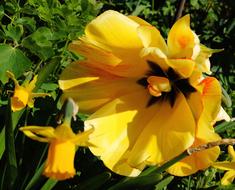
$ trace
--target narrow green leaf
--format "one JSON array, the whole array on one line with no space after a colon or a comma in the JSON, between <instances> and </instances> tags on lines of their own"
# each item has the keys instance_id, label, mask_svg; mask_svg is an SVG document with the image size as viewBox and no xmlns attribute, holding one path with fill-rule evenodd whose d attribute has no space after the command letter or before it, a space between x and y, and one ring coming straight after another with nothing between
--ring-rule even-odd
<instances>
[{"instance_id":1,"label":"narrow green leaf","mask_svg":"<svg viewBox=\"0 0 235 190\"><path fill-rule=\"evenodd\" d=\"M11 110L11 100L12 99L8 98L8 104L6 114L6 119L5 138L6 152L7 162L7 171L6 175L7 177L6 181L7 185L7 189L11 189L13 186L17 176L17 165L15 149L14 136L14 132L12 119Z\"/></svg>"},{"instance_id":2,"label":"narrow green leaf","mask_svg":"<svg viewBox=\"0 0 235 190\"><path fill-rule=\"evenodd\" d=\"M174 178L174 176L170 176L164 179L155 186L155 190L163 190L166 186L167 188L167 186Z\"/></svg>"},{"instance_id":3,"label":"narrow green leaf","mask_svg":"<svg viewBox=\"0 0 235 190\"><path fill-rule=\"evenodd\" d=\"M129 178L129 180L124 181L120 182L108 189L109 190L118 190L122 189L123 190L128 189L126 190L132 189L137 187L139 188L149 186L155 185L158 181L162 179L162 176L163 175L154 173L147 176L136 177L134 178Z\"/></svg>"},{"instance_id":4,"label":"narrow green leaf","mask_svg":"<svg viewBox=\"0 0 235 190\"><path fill-rule=\"evenodd\" d=\"M36 87L34 89L35 92L40 88L38 87L42 87L40 86L47 81L50 75L51 74L52 74L55 69L59 64L60 62L60 58L58 57L54 57L50 62L50 63L44 66L40 71L38 75L37 81L36 83Z\"/></svg>"},{"instance_id":5,"label":"narrow green leaf","mask_svg":"<svg viewBox=\"0 0 235 190\"><path fill-rule=\"evenodd\" d=\"M5 44L0 44L0 69L0 82L1 80L4 85L8 80L8 76L7 78L6 71L8 70L12 72L16 77L16 78L23 74L23 72L30 68L30 67L32 64L30 60L25 56L21 50L17 49Z\"/></svg>"},{"instance_id":6,"label":"narrow green leaf","mask_svg":"<svg viewBox=\"0 0 235 190\"><path fill-rule=\"evenodd\" d=\"M218 133L222 133L227 130L230 129L230 130L235 129L235 122L224 122L220 124L215 127L215 132Z\"/></svg>"},{"instance_id":7,"label":"narrow green leaf","mask_svg":"<svg viewBox=\"0 0 235 190\"><path fill-rule=\"evenodd\" d=\"M58 181L57 180L49 179L48 179L41 189L42 190L50 190L55 186Z\"/></svg>"},{"instance_id":8,"label":"narrow green leaf","mask_svg":"<svg viewBox=\"0 0 235 190\"><path fill-rule=\"evenodd\" d=\"M5 150L5 127L4 127L1 132L0 135L0 160ZM24 111L24 110L24 109L17 112L12 113L12 121L13 131L16 127L16 126Z\"/></svg>"},{"instance_id":9,"label":"narrow green leaf","mask_svg":"<svg viewBox=\"0 0 235 190\"><path fill-rule=\"evenodd\" d=\"M78 189L81 190L96 190L98 189L104 184L111 178L111 173L107 172L103 172L105 173L102 173L88 180L87 180L79 185Z\"/></svg>"},{"instance_id":10,"label":"narrow green leaf","mask_svg":"<svg viewBox=\"0 0 235 190\"><path fill-rule=\"evenodd\" d=\"M35 184L38 184L36 183L40 180L42 172L43 172L44 166L44 162L35 173L32 178L29 182L25 188L25 190L29 190L32 189Z\"/></svg>"}]
</instances>

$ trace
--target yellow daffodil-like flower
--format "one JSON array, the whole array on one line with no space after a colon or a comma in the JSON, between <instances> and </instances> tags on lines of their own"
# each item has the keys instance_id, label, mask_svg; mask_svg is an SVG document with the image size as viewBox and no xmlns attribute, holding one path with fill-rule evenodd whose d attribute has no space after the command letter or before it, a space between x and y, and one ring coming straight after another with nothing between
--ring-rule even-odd
<instances>
[{"instance_id":1,"label":"yellow daffodil-like flower","mask_svg":"<svg viewBox=\"0 0 235 190\"><path fill-rule=\"evenodd\" d=\"M201 97L202 97L202 104L197 105L197 110L194 110L195 113L202 113L197 116L197 125L194 143L191 147L197 147L201 145L206 143L215 141L220 140L220 137L215 133L213 128L213 124L220 110L219 103L221 99L221 90L219 82L215 78L210 77L203 80L198 86L203 86ZM195 153L178 162L172 166L167 170L170 174L178 176L185 176L190 175L200 170L206 169L210 166L215 162L219 155L220 151L219 147L215 147L210 149L205 150ZM208 127L208 122L210 124Z\"/></svg>"},{"instance_id":2,"label":"yellow daffodil-like flower","mask_svg":"<svg viewBox=\"0 0 235 190\"><path fill-rule=\"evenodd\" d=\"M235 152L233 148L234 147L230 145L229 147L228 145L228 152L232 159L231 162L227 161L221 162L215 162L213 165L213 167L223 170L227 170L227 171L223 177L221 181L221 184L224 185L228 185L232 183L235 178Z\"/></svg>"},{"instance_id":3,"label":"yellow daffodil-like flower","mask_svg":"<svg viewBox=\"0 0 235 190\"><path fill-rule=\"evenodd\" d=\"M31 109L34 105L34 98L37 97L44 97L49 95L50 94L42 93L34 93L33 90L35 87L36 82L37 80L37 76L36 74L32 81L27 81L21 86L20 86L13 73L12 73L8 71L7 72L8 77L12 79L14 81L15 87L14 93L12 99L11 97L12 107L12 111L18 111L26 107L27 104Z\"/></svg>"},{"instance_id":4,"label":"yellow daffodil-like flower","mask_svg":"<svg viewBox=\"0 0 235 190\"><path fill-rule=\"evenodd\" d=\"M50 143L49 148L48 155L45 166L43 174L48 177L59 180L64 180L72 177L75 175L74 160L76 150L76 146L86 146L88 145L87 141L89 136L93 129L87 131L82 133L74 134L69 124L65 122L56 128L51 127L47 127L31 126L21 127L20 130L24 132L25 135L32 139L37 141Z\"/></svg>"},{"instance_id":5,"label":"yellow daffodil-like flower","mask_svg":"<svg viewBox=\"0 0 235 190\"><path fill-rule=\"evenodd\" d=\"M106 166L118 174L129 176L137 176L143 169L147 165L161 164L178 155L191 146L195 141L195 132L198 127L211 128L211 120L206 118L217 112L217 108L220 104L220 98L214 102L215 107L205 106L203 102L203 84L197 87L198 83L201 79L202 70L198 69L196 59L200 54L201 50L198 37L190 28L189 15L184 16L175 23L169 33L166 43L158 30L154 27L140 18L133 16L128 17L114 11L106 11L88 24L85 30L85 35L78 41L73 42L70 46L71 51L82 54L86 59L82 61L75 62L66 68L60 79L59 84L64 93L63 98L72 97L79 106L81 111L92 114L85 122L86 131L93 125L94 131L90 137L90 143L95 144L90 149L93 153L101 158ZM209 114L201 119L201 125L198 120L203 111ZM213 102L214 96L208 96L209 100ZM200 59L200 64L204 64L203 59Z\"/></svg>"}]
</instances>

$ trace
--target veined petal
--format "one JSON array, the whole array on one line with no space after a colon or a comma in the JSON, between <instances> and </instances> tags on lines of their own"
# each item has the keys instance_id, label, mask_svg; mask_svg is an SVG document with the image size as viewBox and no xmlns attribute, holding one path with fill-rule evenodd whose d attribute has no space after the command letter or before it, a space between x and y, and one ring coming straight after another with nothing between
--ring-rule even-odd
<instances>
[{"instance_id":1,"label":"veined petal","mask_svg":"<svg viewBox=\"0 0 235 190\"><path fill-rule=\"evenodd\" d=\"M142 45L139 39L137 34L136 29L139 25L139 24L130 19L126 16L115 11L110 10L105 12L96 18L92 21L86 26L85 33L88 38L103 44L103 45L120 48L128 48L133 49L141 47Z\"/></svg>"},{"instance_id":2,"label":"veined petal","mask_svg":"<svg viewBox=\"0 0 235 190\"><path fill-rule=\"evenodd\" d=\"M232 184L233 181L235 177L235 170L231 170L231 171L226 172L221 181L222 186L223 185L227 185Z\"/></svg>"},{"instance_id":3,"label":"veined petal","mask_svg":"<svg viewBox=\"0 0 235 190\"><path fill-rule=\"evenodd\" d=\"M147 103L149 100L150 96L147 91L143 90L138 91L131 94L126 95L112 101L101 108L87 119L85 122L86 129L90 129L90 126L94 127L94 132L90 136L90 142L96 146L90 148L93 154L100 156L106 166L112 170L122 175L131 176L135 176L139 174L140 170L136 168L132 167L127 163L127 159L129 155L129 151L134 144L136 140L148 121L154 116L157 111L157 107L154 106L146 107Z\"/></svg>"},{"instance_id":4,"label":"veined petal","mask_svg":"<svg viewBox=\"0 0 235 190\"><path fill-rule=\"evenodd\" d=\"M175 103L173 107L171 107L170 103L165 101L157 103L155 106L157 110L154 116L144 128L137 140L130 154L128 161L133 167L137 166L143 162L153 165L165 162L178 155L190 146L191 146L194 140L195 130L195 121L192 113L183 95L179 93L176 99ZM182 117L182 109L184 113L184 117Z\"/></svg>"},{"instance_id":5,"label":"veined petal","mask_svg":"<svg viewBox=\"0 0 235 190\"><path fill-rule=\"evenodd\" d=\"M138 79L120 77L112 75L110 73L103 71L99 69L91 68L86 67L85 64L79 63L73 63L66 68L62 74L59 84L62 89L64 89L64 98L69 97L73 98L78 105L81 111L86 112L92 112L96 110L108 102L123 95L137 91L144 88L136 83ZM91 80L87 83L84 79L84 75ZM98 80L93 80L95 76ZM77 84L72 82L77 81ZM73 88L68 88L70 86Z\"/></svg>"},{"instance_id":6,"label":"veined petal","mask_svg":"<svg viewBox=\"0 0 235 190\"><path fill-rule=\"evenodd\" d=\"M80 41L76 41L72 42L69 46L69 49L73 52L78 53L84 56L88 61L93 62L97 62L102 64L102 66L111 66L113 67L118 65L121 61L121 59L120 59L116 56L114 54L111 50L107 50L103 49L100 47L98 47L102 45L98 44L97 46L95 41L91 41L84 36L84 37L81 38Z\"/></svg>"},{"instance_id":7,"label":"veined petal","mask_svg":"<svg viewBox=\"0 0 235 190\"><path fill-rule=\"evenodd\" d=\"M195 34L190 28L190 17L191 16L187 15L178 20L173 26L170 31L168 35L168 39L167 42L169 50L169 55L170 53L171 57L178 58L185 58L183 57L190 58L194 58L197 56L194 52L195 50L197 54L199 53L198 49L198 47L200 51L199 42L199 40L197 36Z\"/></svg>"},{"instance_id":8,"label":"veined petal","mask_svg":"<svg viewBox=\"0 0 235 190\"><path fill-rule=\"evenodd\" d=\"M191 77L189 76L192 74L195 64L195 62L193 60L189 59L166 59L166 63L181 75L185 78Z\"/></svg>"},{"instance_id":9,"label":"veined petal","mask_svg":"<svg viewBox=\"0 0 235 190\"><path fill-rule=\"evenodd\" d=\"M25 126L27 127L22 127L18 129L23 132L25 135L34 140L36 140L42 142L50 142L54 137L55 139L55 129L52 127L47 127L31 126Z\"/></svg>"}]
</instances>

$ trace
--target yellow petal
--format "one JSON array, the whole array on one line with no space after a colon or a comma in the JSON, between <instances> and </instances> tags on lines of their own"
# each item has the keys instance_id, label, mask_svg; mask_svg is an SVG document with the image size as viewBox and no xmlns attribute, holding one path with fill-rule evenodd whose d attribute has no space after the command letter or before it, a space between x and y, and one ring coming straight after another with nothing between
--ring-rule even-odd
<instances>
[{"instance_id":1,"label":"yellow petal","mask_svg":"<svg viewBox=\"0 0 235 190\"><path fill-rule=\"evenodd\" d=\"M220 153L220 148L218 147L214 147L200 152L194 153L190 156L189 156L178 162L169 168L168 168L167 172L168 172L173 175L178 176L187 176L195 173L199 170L203 170L207 168L213 164L213 162L215 162L218 157ZM203 144L206 144L208 141L206 137L206 135L204 139L196 139L192 147L196 147ZM217 140L217 136L215 133L214 138L216 140Z\"/></svg>"},{"instance_id":2,"label":"yellow petal","mask_svg":"<svg viewBox=\"0 0 235 190\"><path fill-rule=\"evenodd\" d=\"M144 128L148 121L154 116L157 109L154 105L147 108L146 105L149 100L150 96L147 91L141 90L114 100L101 108L93 114L85 121L85 125L88 130L90 126L94 127L94 132L90 136L90 142L96 146L90 148L91 152L100 157L106 166L113 171L122 175L129 176L136 176L141 172L137 169L128 165L127 161L129 150L133 145L141 132Z\"/></svg>"},{"instance_id":3,"label":"yellow petal","mask_svg":"<svg viewBox=\"0 0 235 190\"><path fill-rule=\"evenodd\" d=\"M76 53L78 53L84 56L89 62L102 63L103 66L111 66L113 67L118 65L121 61L117 56L115 56L113 52L109 50L105 50L96 45L95 46L95 41L92 41L86 38L87 37L83 37L79 40L81 41L75 41L70 44L69 47L70 50ZM99 45L101 46L100 43Z\"/></svg>"},{"instance_id":4,"label":"yellow petal","mask_svg":"<svg viewBox=\"0 0 235 190\"><path fill-rule=\"evenodd\" d=\"M133 166L137 166L143 162L153 165L165 162L181 153L190 146L191 146L194 140L195 126L195 121L193 117L192 113L183 95L179 93L176 99L175 103L173 107L171 107L170 103L166 101L160 102L155 105L156 109L155 115L146 125L139 136L130 154L128 162ZM184 113L184 117L182 117L182 112Z\"/></svg>"},{"instance_id":5,"label":"yellow petal","mask_svg":"<svg viewBox=\"0 0 235 190\"><path fill-rule=\"evenodd\" d=\"M235 176L235 170L231 170L231 171L226 172L221 181L221 184L224 185L228 185L233 183Z\"/></svg>"},{"instance_id":6,"label":"yellow petal","mask_svg":"<svg viewBox=\"0 0 235 190\"><path fill-rule=\"evenodd\" d=\"M198 124L198 126L202 129L198 132L197 136L201 138L202 138L205 136L207 136L209 140L210 136L210 130L209 132L208 129L209 127L212 131L213 129L213 124L217 116L220 109L221 99L221 90L219 82L214 78L212 77L206 77L200 84L204 86L202 94L203 106L203 112Z\"/></svg>"},{"instance_id":7,"label":"yellow petal","mask_svg":"<svg viewBox=\"0 0 235 190\"><path fill-rule=\"evenodd\" d=\"M189 59L168 59L167 58L166 63L181 75L185 78L191 77L189 76L192 74L195 64L195 62L193 60Z\"/></svg>"},{"instance_id":8,"label":"yellow petal","mask_svg":"<svg viewBox=\"0 0 235 190\"><path fill-rule=\"evenodd\" d=\"M11 107L13 111L18 111L22 109L27 105L29 97L29 93L28 93L27 89L21 86L16 86L15 89L13 97L11 99Z\"/></svg>"},{"instance_id":9,"label":"yellow petal","mask_svg":"<svg viewBox=\"0 0 235 190\"><path fill-rule=\"evenodd\" d=\"M74 160L76 148L75 149L75 144L69 141L63 141L55 139L50 143L47 159L43 174L44 175L50 178L52 178L58 180L64 180L70 178L71 178L75 175Z\"/></svg>"},{"instance_id":10,"label":"yellow petal","mask_svg":"<svg viewBox=\"0 0 235 190\"><path fill-rule=\"evenodd\" d=\"M76 136L72 129L71 130L71 126L65 123L62 124L56 127L55 132L54 130L54 135L55 135L57 139L64 140L70 140Z\"/></svg>"},{"instance_id":11,"label":"yellow petal","mask_svg":"<svg viewBox=\"0 0 235 190\"><path fill-rule=\"evenodd\" d=\"M229 145L228 147L228 151L231 157L232 157L232 161L235 162L235 152L233 148L233 146Z\"/></svg>"},{"instance_id":12,"label":"yellow petal","mask_svg":"<svg viewBox=\"0 0 235 190\"><path fill-rule=\"evenodd\" d=\"M74 101L78 104L81 111L90 113L102 106L106 103L122 95L134 92L144 88L140 85L136 83L138 79L130 78L117 77L99 69L89 68L83 64L73 63L65 69L60 79L59 83L60 87L64 90L64 96L63 94L64 99L70 97L74 99ZM86 77L86 79L90 79L89 82L83 79ZM96 80L94 80L94 77L99 78Z\"/></svg>"},{"instance_id":13,"label":"yellow petal","mask_svg":"<svg viewBox=\"0 0 235 190\"><path fill-rule=\"evenodd\" d=\"M130 15L127 17L134 21L140 25L149 26L151 26L151 24L150 24L146 21L142 19L139 17L132 15Z\"/></svg>"},{"instance_id":14,"label":"yellow petal","mask_svg":"<svg viewBox=\"0 0 235 190\"><path fill-rule=\"evenodd\" d=\"M222 162L217 162L213 163L213 167L223 170L235 170L235 162L224 161Z\"/></svg>"},{"instance_id":15,"label":"yellow petal","mask_svg":"<svg viewBox=\"0 0 235 190\"><path fill-rule=\"evenodd\" d=\"M167 54L168 49L164 39L161 35L159 31L155 27L151 26L139 26L137 30L139 36L142 41L144 47L152 47L159 48L163 53Z\"/></svg>"},{"instance_id":16,"label":"yellow petal","mask_svg":"<svg viewBox=\"0 0 235 190\"><path fill-rule=\"evenodd\" d=\"M90 134L92 134L94 132L94 128L90 128L92 129L89 129L83 132L81 132L77 134L76 135L76 136L69 140L72 142L77 145L82 146L93 145L88 143L88 142Z\"/></svg>"},{"instance_id":17,"label":"yellow petal","mask_svg":"<svg viewBox=\"0 0 235 190\"><path fill-rule=\"evenodd\" d=\"M167 42L169 50L169 55L170 53L171 57L178 58L196 58L200 50L199 41L198 37L195 34L190 28L190 17L191 16L187 15L178 20L173 26L170 31L168 35L168 39Z\"/></svg>"},{"instance_id":18,"label":"yellow petal","mask_svg":"<svg viewBox=\"0 0 235 190\"><path fill-rule=\"evenodd\" d=\"M18 129L23 132L25 135L34 140L36 140L42 142L50 142L54 137L55 139L55 129L52 127L47 127L31 126L25 126L27 127L22 127Z\"/></svg>"},{"instance_id":19,"label":"yellow petal","mask_svg":"<svg viewBox=\"0 0 235 190\"><path fill-rule=\"evenodd\" d=\"M136 29L136 28L140 25L135 22L124 15L115 11L110 10L103 13L92 21L86 26L85 33L88 38L103 44L103 45L108 46L120 48L131 48L129 49L137 48L142 46L137 34Z\"/></svg>"},{"instance_id":20,"label":"yellow petal","mask_svg":"<svg viewBox=\"0 0 235 190\"><path fill-rule=\"evenodd\" d=\"M35 75L32 81L30 81L30 83L26 86L24 87L30 92L34 91L33 90L36 86L37 79L38 75Z\"/></svg>"}]
</instances>

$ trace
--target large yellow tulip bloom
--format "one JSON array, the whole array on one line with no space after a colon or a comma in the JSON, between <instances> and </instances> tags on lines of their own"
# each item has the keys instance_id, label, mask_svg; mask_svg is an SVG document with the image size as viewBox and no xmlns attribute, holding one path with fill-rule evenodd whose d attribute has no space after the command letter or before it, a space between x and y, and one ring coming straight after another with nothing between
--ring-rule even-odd
<instances>
[{"instance_id":1,"label":"large yellow tulip bloom","mask_svg":"<svg viewBox=\"0 0 235 190\"><path fill-rule=\"evenodd\" d=\"M86 59L82 61L74 62L64 70L59 82L60 87L64 92L64 98L71 97L76 101L81 111L92 114L85 122L86 131L92 126L96 130L91 134L90 142L96 146L89 148L93 153L101 158L106 166L118 174L129 176L137 176L146 165L152 165L161 164L178 155L191 146L195 140L195 132L198 125L198 118L201 114L203 109L197 109L198 105L202 105L202 91L198 90L196 86L201 76L202 71L198 69L196 59L200 54L200 48L199 39L189 26L189 14L178 20L171 29L166 43L158 30L140 18L132 16L128 17L114 11L106 11L88 24L85 30L85 35L78 41L73 42L69 47L72 51L83 55ZM205 120L205 126L212 127L209 122ZM219 105L221 101L215 103Z\"/></svg>"}]
</instances>

